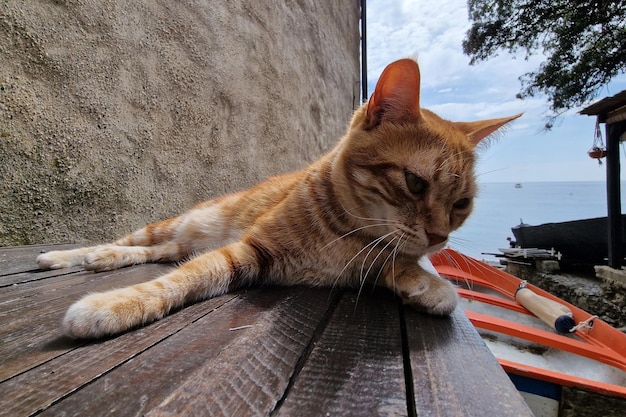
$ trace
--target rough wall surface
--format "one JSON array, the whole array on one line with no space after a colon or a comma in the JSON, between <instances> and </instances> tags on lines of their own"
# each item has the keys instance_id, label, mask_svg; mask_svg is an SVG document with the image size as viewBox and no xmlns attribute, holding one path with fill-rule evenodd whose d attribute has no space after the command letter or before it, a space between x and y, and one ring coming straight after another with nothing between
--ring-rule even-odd
<instances>
[{"instance_id":1,"label":"rough wall surface","mask_svg":"<svg viewBox=\"0 0 626 417\"><path fill-rule=\"evenodd\" d=\"M176 215L200 201L248 186L268 176L302 167L330 148L343 133L359 97L359 8L357 0L310 1L306 0L263 1L159 0L144 2L128 0L4 0L0 7L0 246L68 241L81 243L109 241L151 222Z\"/></svg>"}]
</instances>

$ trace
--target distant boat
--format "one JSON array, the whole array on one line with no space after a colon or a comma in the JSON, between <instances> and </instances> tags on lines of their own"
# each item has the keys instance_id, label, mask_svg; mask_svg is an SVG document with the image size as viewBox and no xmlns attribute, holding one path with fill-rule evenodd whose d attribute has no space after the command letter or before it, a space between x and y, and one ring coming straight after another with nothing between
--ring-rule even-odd
<instances>
[{"instance_id":1,"label":"distant boat","mask_svg":"<svg viewBox=\"0 0 626 417\"><path fill-rule=\"evenodd\" d=\"M533 226L523 223L511 228L516 240L516 246L523 248L553 249L562 254L562 264L592 264L603 263L608 256L608 222L607 217L599 217L570 221L544 224ZM622 235L626 237L626 215L622 215ZM626 244L624 248L626 254Z\"/></svg>"},{"instance_id":2,"label":"distant boat","mask_svg":"<svg viewBox=\"0 0 626 417\"><path fill-rule=\"evenodd\" d=\"M521 188L523 187L521 183L516 183L514 187L517 188Z\"/></svg>"}]
</instances>

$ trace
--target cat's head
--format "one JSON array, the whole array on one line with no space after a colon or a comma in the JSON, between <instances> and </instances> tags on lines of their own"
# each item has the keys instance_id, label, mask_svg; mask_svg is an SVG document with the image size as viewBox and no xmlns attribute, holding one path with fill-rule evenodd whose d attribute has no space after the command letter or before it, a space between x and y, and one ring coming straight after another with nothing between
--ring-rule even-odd
<instances>
[{"instance_id":1,"label":"cat's head","mask_svg":"<svg viewBox=\"0 0 626 417\"><path fill-rule=\"evenodd\" d=\"M363 231L377 237L389 234L383 241L400 242L398 248L404 253L417 256L443 248L451 232L461 226L471 212L477 189L474 172L476 144L518 116L472 122L453 122L445 120L433 113L420 107L420 75L417 63L409 58L391 63L383 72L369 101L355 113L348 132L338 147L339 156L335 164L341 173L336 177L342 195L341 202L346 213L355 223L365 227Z\"/></svg>"}]
</instances>

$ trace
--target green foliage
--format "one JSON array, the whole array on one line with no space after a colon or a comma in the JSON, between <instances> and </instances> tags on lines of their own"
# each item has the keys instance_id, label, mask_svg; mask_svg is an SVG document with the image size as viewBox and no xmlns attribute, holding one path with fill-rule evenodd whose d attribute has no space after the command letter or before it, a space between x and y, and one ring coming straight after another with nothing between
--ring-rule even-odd
<instances>
[{"instance_id":1,"label":"green foliage","mask_svg":"<svg viewBox=\"0 0 626 417\"><path fill-rule=\"evenodd\" d=\"M524 52L526 58L541 50L547 57L536 72L527 73L520 77L522 88L517 97L522 98L531 97L538 93L546 93L555 116L569 109L584 105L597 96L599 89L620 73L626 71L626 0L617 1L589 0L468 0L469 16L472 24L463 43L463 51L471 57L471 65L497 55L502 50L514 53Z\"/></svg>"}]
</instances>

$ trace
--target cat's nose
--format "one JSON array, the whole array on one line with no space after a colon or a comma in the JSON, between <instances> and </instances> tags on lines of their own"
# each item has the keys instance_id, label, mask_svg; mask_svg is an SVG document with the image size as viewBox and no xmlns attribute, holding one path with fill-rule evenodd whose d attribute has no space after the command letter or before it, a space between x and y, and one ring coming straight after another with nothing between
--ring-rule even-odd
<instances>
[{"instance_id":1,"label":"cat's nose","mask_svg":"<svg viewBox=\"0 0 626 417\"><path fill-rule=\"evenodd\" d=\"M428 246L432 246L440 244L444 242L448 239L448 235L442 235L434 233L426 233L426 234L428 241Z\"/></svg>"}]
</instances>

